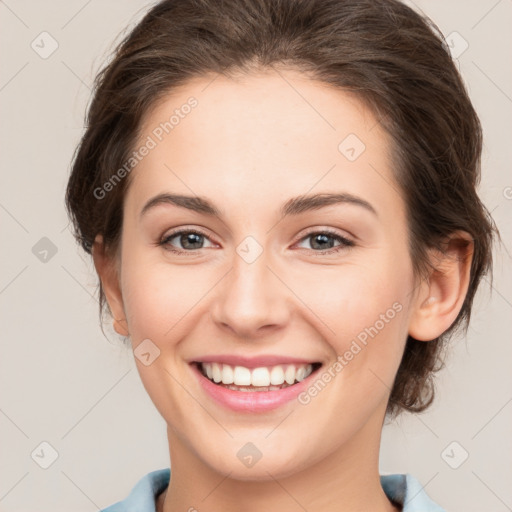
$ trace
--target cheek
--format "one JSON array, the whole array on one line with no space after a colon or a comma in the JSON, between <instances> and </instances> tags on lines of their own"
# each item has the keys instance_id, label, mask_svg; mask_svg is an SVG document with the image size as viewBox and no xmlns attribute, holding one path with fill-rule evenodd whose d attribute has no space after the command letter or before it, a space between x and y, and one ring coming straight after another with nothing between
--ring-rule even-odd
<instances>
[{"instance_id":1,"label":"cheek","mask_svg":"<svg viewBox=\"0 0 512 512\"><path fill-rule=\"evenodd\" d=\"M165 339L166 344L177 338L177 332L182 329L188 318L194 313L208 289L213 287L215 277L200 265L171 265L163 250L145 247L141 240L127 234L123 241L123 256L121 268L121 277L123 300L130 334L135 343L145 338L154 339L157 344Z\"/></svg>"},{"instance_id":2,"label":"cheek","mask_svg":"<svg viewBox=\"0 0 512 512\"><path fill-rule=\"evenodd\" d=\"M331 389L333 401L341 401L356 411L364 397L373 396L375 402L382 400L391 388L402 356L407 334L407 315L412 273L405 260L402 266L392 262L396 259L391 256L365 265L361 263L332 269L320 276L321 271L302 287L301 292L310 308L327 327L322 330L331 352L332 359L338 361L339 365L332 369L334 375L339 375ZM369 401L365 406L370 408L376 404ZM321 325L317 319L316 325Z\"/></svg>"},{"instance_id":3,"label":"cheek","mask_svg":"<svg viewBox=\"0 0 512 512\"><path fill-rule=\"evenodd\" d=\"M148 365L136 360L137 367L143 384L149 396L160 413L171 424L186 424L188 407L178 407L183 401L183 390L180 384L188 377L181 357L180 342L196 328L198 315L205 314L202 298L206 292L208 275L190 266L173 267L164 261L155 262L142 254L137 255L135 251L123 261L122 274L123 297L132 346L137 356L137 346L144 340L150 340L157 348L150 348L159 355Z\"/></svg>"},{"instance_id":4,"label":"cheek","mask_svg":"<svg viewBox=\"0 0 512 512\"><path fill-rule=\"evenodd\" d=\"M386 320L395 318L398 309L405 310L404 302L409 291L408 278L405 271L399 275L396 269L386 265L375 264L370 266L352 265L322 269L311 273L306 279L296 280L295 288L298 294L319 319L326 324L329 339L339 348L343 348L343 343L356 336L367 328L374 325L384 315Z\"/></svg>"},{"instance_id":5,"label":"cheek","mask_svg":"<svg viewBox=\"0 0 512 512\"><path fill-rule=\"evenodd\" d=\"M171 328L175 321L175 315L178 311L169 300L172 296L167 289L166 298L163 294L165 282L165 276L160 275L160 279L156 280L154 274L149 267L143 271L139 269L130 270L128 266L126 270L127 277L123 284L123 295L129 331L133 341L139 341L135 338L159 338L165 330Z\"/></svg>"}]
</instances>

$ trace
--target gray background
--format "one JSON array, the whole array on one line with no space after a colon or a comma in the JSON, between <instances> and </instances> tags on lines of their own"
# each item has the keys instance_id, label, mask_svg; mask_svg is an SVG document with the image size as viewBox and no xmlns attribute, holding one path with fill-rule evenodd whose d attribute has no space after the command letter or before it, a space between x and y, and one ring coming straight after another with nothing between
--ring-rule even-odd
<instances>
[{"instance_id":1,"label":"gray background","mask_svg":"<svg viewBox=\"0 0 512 512\"><path fill-rule=\"evenodd\" d=\"M0 288L1 325L0 394L1 465L0 470L0 511L95 511L125 497L142 474L169 465L165 425L140 383L133 357L110 328L106 330L111 341L104 339L98 323L95 273L90 259L80 252L70 234L63 199L72 154L83 129L83 117L93 79L122 30L138 21L149 4L143 1L55 0L47 1L0 0L0 40L3 50L0 72L1 158L0 218L2 233ZM512 511L512 408L511 335L512 293L509 248L511 239L512 177L510 172L512 120L512 0L480 0L466 1L416 0L413 5L433 18L457 53L470 46L456 58L485 129L481 196L501 229L504 245L496 256L494 289L484 282L477 299L468 338L454 341L446 369L438 377L439 394L432 408L423 415L405 416L383 430L380 473L410 472L419 479L430 496L450 511ZM51 50L55 40L59 47L49 56Z\"/></svg>"}]
</instances>

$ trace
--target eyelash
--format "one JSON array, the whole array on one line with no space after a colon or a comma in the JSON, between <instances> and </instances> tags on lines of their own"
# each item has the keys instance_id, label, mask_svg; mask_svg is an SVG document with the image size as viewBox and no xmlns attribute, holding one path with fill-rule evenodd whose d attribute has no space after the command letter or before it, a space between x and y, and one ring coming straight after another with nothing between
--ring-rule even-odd
<instances>
[{"instance_id":1,"label":"eyelash","mask_svg":"<svg viewBox=\"0 0 512 512\"><path fill-rule=\"evenodd\" d=\"M320 255L338 253L339 251L348 249L356 245L352 240L351 240L335 232L328 229L317 231L311 231L297 241L300 242L315 235L328 235L340 242L340 245L334 247L323 251L318 251L311 249L316 255ZM163 247L169 251L180 255L192 253L201 249L185 250L176 249L169 244L169 241L180 235L193 233L209 239L209 237L204 233L195 229L183 229L171 233L156 244Z\"/></svg>"}]
</instances>

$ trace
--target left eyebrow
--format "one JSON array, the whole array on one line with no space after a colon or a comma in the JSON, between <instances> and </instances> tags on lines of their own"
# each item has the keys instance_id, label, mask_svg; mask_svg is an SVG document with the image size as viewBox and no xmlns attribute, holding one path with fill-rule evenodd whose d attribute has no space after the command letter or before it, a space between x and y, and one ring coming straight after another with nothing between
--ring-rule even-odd
<instances>
[{"instance_id":1,"label":"left eyebrow","mask_svg":"<svg viewBox=\"0 0 512 512\"><path fill-rule=\"evenodd\" d=\"M376 209L367 201L357 196L347 193L339 193L335 194L329 193L322 193L324 194L305 195L290 199L285 203L281 209L281 213L283 216L290 215L297 215L306 211L319 209L336 204L350 204L362 207L367 210L378 216Z\"/></svg>"},{"instance_id":2,"label":"left eyebrow","mask_svg":"<svg viewBox=\"0 0 512 512\"><path fill-rule=\"evenodd\" d=\"M361 207L377 216L378 214L374 207L367 201L357 196L346 193L321 193L323 194L304 195L293 198L284 203L280 210L281 216L294 215L298 215L307 211L320 209L329 206L337 204L350 204ZM162 204L171 204L210 216L212 216L222 219L223 217L219 209L212 204L208 199L198 196L192 196L163 193L152 198L145 204L140 213L140 217L144 216L150 209Z\"/></svg>"}]
</instances>

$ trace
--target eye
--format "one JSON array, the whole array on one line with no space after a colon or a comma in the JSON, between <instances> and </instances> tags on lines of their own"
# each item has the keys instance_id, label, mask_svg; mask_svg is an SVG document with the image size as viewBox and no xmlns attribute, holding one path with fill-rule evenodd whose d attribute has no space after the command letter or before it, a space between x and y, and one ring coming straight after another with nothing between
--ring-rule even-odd
<instances>
[{"instance_id":1,"label":"eye","mask_svg":"<svg viewBox=\"0 0 512 512\"><path fill-rule=\"evenodd\" d=\"M207 235L198 230L192 229L183 229L169 233L157 244L165 248L165 249L178 254L186 254L201 249L214 246ZM328 230L323 230L309 233L299 241L302 243L310 241L308 249L312 250L318 254L337 253L335 252L352 247L356 244L351 240L335 232ZM204 242L207 241L210 245L205 247ZM177 243L180 247L175 247Z\"/></svg>"},{"instance_id":2,"label":"eye","mask_svg":"<svg viewBox=\"0 0 512 512\"><path fill-rule=\"evenodd\" d=\"M335 232L328 230L321 230L323 231L311 232L301 239L301 243L303 241L309 242L310 247L305 249L311 248L315 252L320 254L329 253L335 253L341 250L352 247L356 244L351 240ZM334 244L338 243L338 245Z\"/></svg>"},{"instance_id":3,"label":"eye","mask_svg":"<svg viewBox=\"0 0 512 512\"><path fill-rule=\"evenodd\" d=\"M183 230L176 231L166 235L157 245L163 246L168 250L177 253L182 254L205 248L204 245L205 240L210 241L208 237L203 233L197 230L189 229L181 229ZM178 243L181 247L176 248L174 244ZM213 244L209 245L213 247Z\"/></svg>"}]
</instances>

